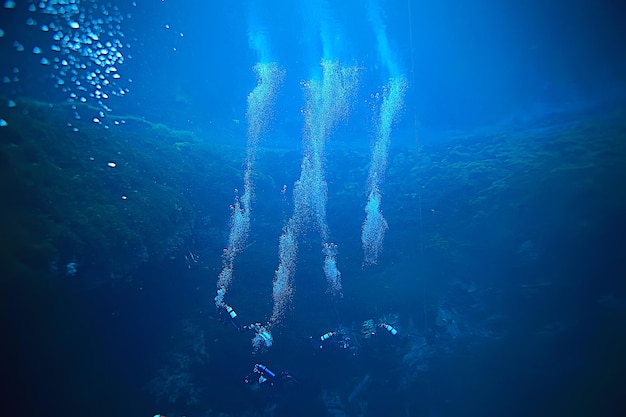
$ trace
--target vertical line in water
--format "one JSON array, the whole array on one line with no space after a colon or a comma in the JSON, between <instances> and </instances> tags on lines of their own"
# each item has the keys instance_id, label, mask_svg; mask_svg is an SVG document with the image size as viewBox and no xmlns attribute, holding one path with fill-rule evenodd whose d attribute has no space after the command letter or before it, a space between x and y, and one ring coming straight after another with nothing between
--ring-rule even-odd
<instances>
[{"instance_id":1,"label":"vertical line in water","mask_svg":"<svg viewBox=\"0 0 626 417\"><path fill-rule=\"evenodd\" d=\"M416 163L418 162L419 148L418 123L416 104L417 106L417 100L415 76L415 58L414 41L412 19L412 15L411 0L407 0L409 27L410 56L411 68L411 77L412 91L414 102L414 107L413 118L415 141L416 157ZM421 187L418 182L417 192L418 198L419 226L419 250L420 264L423 268L424 255L423 232L422 199L421 201ZM423 303L424 325L424 333L427 329L426 285L426 280L423 276L422 280L423 284Z\"/></svg>"}]
</instances>

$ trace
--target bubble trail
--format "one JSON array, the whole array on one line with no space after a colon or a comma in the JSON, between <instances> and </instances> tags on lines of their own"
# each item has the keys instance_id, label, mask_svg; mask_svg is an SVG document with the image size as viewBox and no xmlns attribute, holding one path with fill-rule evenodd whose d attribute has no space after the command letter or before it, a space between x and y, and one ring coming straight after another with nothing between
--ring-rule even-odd
<instances>
[{"instance_id":1,"label":"bubble trail","mask_svg":"<svg viewBox=\"0 0 626 417\"><path fill-rule=\"evenodd\" d=\"M224 297L233 279L234 262L237 255L243 251L249 234L251 209L254 192L254 183L252 176L258 144L271 118L274 101L279 87L284 77L284 72L276 63L259 63L254 67L257 77L257 86L248 94L246 116L248 121L247 138L247 147L243 185L243 196L235 196L230 223L230 229L227 248L225 248L222 257L222 269L218 276L217 287L217 293L214 300L217 308L225 307Z\"/></svg>"},{"instance_id":2,"label":"bubble trail","mask_svg":"<svg viewBox=\"0 0 626 417\"><path fill-rule=\"evenodd\" d=\"M270 323L275 324L279 322L290 305L293 294L293 277L295 273L298 247L298 237L308 227L311 219L322 239L322 251L325 256L323 267L330 290L335 294L340 294L342 289L339 271L336 262L337 245L329 242L329 230L326 220L327 188L324 169L324 146L339 121L344 120L347 116L358 85L358 71L356 67L344 67L338 62L324 59L321 63L322 69L322 80L313 79L302 83L305 92L306 104L304 111L303 155L300 178L294 183L294 212L284 228L279 240L279 262L273 281L273 297L274 305Z\"/></svg>"},{"instance_id":3,"label":"bubble trail","mask_svg":"<svg viewBox=\"0 0 626 417\"><path fill-rule=\"evenodd\" d=\"M381 205L382 195L380 187L384 179L393 124L402 108L404 95L407 87L407 83L405 77L391 78L383 91L375 143L373 147L371 161L368 176L368 198L365 208L366 217L363 225L361 238L364 255L364 263L368 265L378 263L378 257L382 250L384 235L388 227L387 223L382 213Z\"/></svg>"},{"instance_id":4,"label":"bubble trail","mask_svg":"<svg viewBox=\"0 0 626 417\"><path fill-rule=\"evenodd\" d=\"M374 1L370 1L368 9L370 22L376 35L379 56L382 63L388 70L390 77L387 84L383 89L377 124L376 138L372 151L371 162L368 177L368 196L365 208L365 218L362 228L361 238L365 265L376 264L381 252L385 233L389 227L383 215L381 207L382 194L380 188L385 176L392 126L402 108L404 96L407 88L406 78L400 74L399 66L392 53L386 33L386 28L381 16L381 9Z\"/></svg>"},{"instance_id":5,"label":"bubble trail","mask_svg":"<svg viewBox=\"0 0 626 417\"><path fill-rule=\"evenodd\" d=\"M382 65L388 69L391 77L397 77L400 73L400 68L397 60L390 46L386 31L386 26L383 20L383 12L376 0L370 0L367 7L369 20L376 36L378 55Z\"/></svg>"}]
</instances>

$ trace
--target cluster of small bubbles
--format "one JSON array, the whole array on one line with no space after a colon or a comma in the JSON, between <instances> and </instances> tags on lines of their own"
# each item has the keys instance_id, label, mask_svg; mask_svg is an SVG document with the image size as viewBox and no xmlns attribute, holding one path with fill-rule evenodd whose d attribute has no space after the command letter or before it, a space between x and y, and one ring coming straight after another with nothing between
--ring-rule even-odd
<instances>
[{"instance_id":1,"label":"cluster of small bubbles","mask_svg":"<svg viewBox=\"0 0 626 417\"><path fill-rule=\"evenodd\" d=\"M380 207L381 196L378 190L374 190L369 196L365 209L366 217L362 227L362 232L361 237L364 254L364 263L368 265L377 263L379 255L382 250L384 235L388 227L387 223L382 214Z\"/></svg>"},{"instance_id":2,"label":"cluster of small bubbles","mask_svg":"<svg viewBox=\"0 0 626 417\"><path fill-rule=\"evenodd\" d=\"M232 211L230 227L229 244L229 251L233 256L243 249L249 233L250 223L249 206L244 203L236 196L234 206L232 206Z\"/></svg>"},{"instance_id":3,"label":"cluster of small bubbles","mask_svg":"<svg viewBox=\"0 0 626 417\"><path fill-rule=\"evenodd\" d=\"M382 93L376 93L374 97L378 99L382 98L382 104L380 105L376 136L376 140L373 147L368 177L368 199L365 209L366 216L362 228L361 238L365 265L376 264L381 251L385 232L388 228L388 224L384 218L380 207L382 196L380 192L380 188L386 170L391 134L391 128L402 108L404 95L407 87L406 77L401 76L390 79L387 85L382 88Z\"/></svg>"},{"instance_id":4,"label":"cluster of small bubbles","mask_svg":"<svg viewBox=\"0 0 626 417\"><path fill-rule=\"evenodd\" d=\"M296 268L296 263L298 247L296 226L292 220L285 227L282 234L279 239L279 263L273 281L273 313L270 321L277 324L284 316L285 312L290 305L293 294L293 288L292 283Z\"/></svg>"},{"instance_id":5,"label":"cluster of small bubbles","mask_svg":"<svg viewBox=\"0 0 626 417\"><path fill-rule=\"evenodd\" d=\"M293 194L295 206L293 217L295 223L300 227L304 227L313 219L316 226L324 241L328 235L328 228L326 224L326 216L327 184L324 178L324 169L320 159L310 152L306 152L303 156L300 178L294 184L294 190Z\"/></svg>"},{"instance_id":6,"label":"cluster of small bubbles","mask_svg":"<svg viewBox=\"0 0 626 417\"><path fill-rule=\"evenodd\" d=\"M224 305L224 296L226 292L226 288L225 287L220 285L221 281L230 282L230 278L228 277L223 276L224 274L224 269L220 274L218 282L218 286L219 286L214 299L217 308L225 306Z\"/></svg>"},{"instance_id":7,"label":"cluster of small bubbles","mask_svg":"<svg viewBox=\"0 0 626 417\"><path fill-rule=\"evenodd\" d=\"M254 70L257 76L257 86L248 94L246 115L248 123L248 129L247 133L248 141L248 147L256 148L262 131L266 128L268 121L271 120L274 101L276 97L278 89L284 77L284 71L275 63L258 63L254 66ZM250 156L250 148L248 153Z\"/></svg>"},{"instance_id":8,"label":"cluster of small bubbles","mask_svg":"<svg viewBox=\"0 0 626 417\"><path fill-rule=\"evenodd\" d=\"M323 248L323 253L325 254L324 267L324 271L331 291L335 294L340 294L342 289L341 278L341 274L337 267L336 263L337 245L333 243L324 243Z\"/></svg>"},{"instance_id":9,"label":"cluster of small bubbles","mask_svg":"<svg viewBox=\"0 0 626 417\"><path fill-rule=\"evenodd\" d=\"M338 61L322 60L322 68L323 72L321 85L317 86L312 85L309 91L314 101L319 101L316 105L316 109L312 114L324 121L322 132L328 136L338 121L346 118L350 109L350 104L356 92L358 84L358 68L354 66L350 67L344 67Z\"/></svg>"},{"instance_id":10,"label":"cluster of small bubbles","mask_svg":"<svg viewBox=\"0 0 626 417\"><path fill-rule=\"evenodd\" d=\"M233 278L234 261L237 255L243 248L249 232L250 222L250 218L247 207L242 206L239 198L236 194L234 205L231 206L232 213L230 223L230 230L228 242L228 247L224 249L222 257L222 270L219 272L217 285L218 289L215 299L216 307L222 307L224 304L224 296Z\"/></svg>"},{"instance_id":11,"label":"cluster of small bubbles","mask_svg":"<svg viewBox=\"0 0 626 417\"><path fill-rule=\"evenodd\" d=\"M83 103L92 102L108 113L112 110L106 102L112 97L121 97L131 91L125 86L133 80L123 80L119 70L130 56L125 52L131 45L124 42L122 23L130 14L124 15L117 6L92 0L30 0L27 8L29 15L25 22L26 26L34 28L48 35L49 46L42 44L32 46L32 54L36 55L41 65L50 68L53 86L65 94L67 101ZM14 70L14 76L5 75L1 78L3 83L15 82L19 81ZM17 52L23 52L27 49L20 41L14 40L13 46ZM5 9L13 9L17 4L13 1L5 1L4 5ZM104 116L100 115L97 119L106 127L102 120ZM4 30L0 30L0 37L5 35Z\"/></svg>"},{"instance_id":12,"label":"cluster of small bubbles","mask_svg":"<svg viewBox=\"0 0 626 417\"><path fill-rule=\"evenodd\" d=\"M223 307L224 305L224 297L228 287L232 281L233 277L233 268L229 262L224 261L225 264L220 272L218 276L218 289L216 295L214 299L216 308ZM224 254L223 259L228 259L227 254L226 256L226 249Z\"/></svg>"},{"instance_id":13,"label":"cluster of small bubbles","mask_svg":"<svg viewBox=\"0 0 626 417\"><path fill-rule=\"evenodd\" d=\"M255 335L252 340L253 352L255 353L260 351L264 351L268 349L272 346L273 342L273 338L268 328L260 323L255 323L249 326L255 331Z\"/></svg>"},{"instance_id":14,"label":"cluster of small bubbles","mask_svg":"<svg viewBox=\"0 0 626 417\"><path fill-rule=\"evenodd\" d=\"M380 111L380 130L379 135L380 137L388 140L391 134L391 127L396 120L403 107L405 93L408 86L406 79L402 76L389 79L389 84L383 89L383 102Z\"/></svg>"}]
</instances>

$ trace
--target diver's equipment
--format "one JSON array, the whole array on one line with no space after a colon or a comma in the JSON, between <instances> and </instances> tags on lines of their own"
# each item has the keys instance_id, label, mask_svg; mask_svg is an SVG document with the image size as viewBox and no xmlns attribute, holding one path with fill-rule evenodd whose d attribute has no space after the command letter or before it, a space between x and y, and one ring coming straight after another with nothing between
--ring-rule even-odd
<instances>
[{"instance_id":1,"label":"diver's equipment","mask_svg":"<svg viewBox=\"0 0 626 417\"><path fill-rule=\"evenodd\" d=\"M327 340L335 335L336 333L332 331L330 331L320 336L320 339L322 342Z\"/></svg>"},{"instance_id":2,"label":"diver's equipment","mask_svg":"<svg viewBox=\"0 0 626 417\"><path fill-rule=\"evenodd\" d=\"M255 364L254 371L255 372L260 374L259 379L259 384L261 384L267 380L275 378L275 373L269 369L264 365L260 364Z\"/></svg>"},{"instance_id":3,"label":"diver's equipment","mask_svg":"<svg viewBox=\"0 0 626 417\"><path fill-rule=\"evenodd\" d=\"M347 336L345 336L340 342L340 347L343 349L349 349L351 346L351 338Z\"/></svg>"},{"instance_id":4,"label":"diver's equipment","mask_svg":"<svg viewBox=\"0 0 626 417\"><path fill-rule=\"evenodd\" d=\"M392 336L396 336L398 334L398 330L389 324L385 323L381 323L380 325L379 323L379 327L386 329Z\"/></svg>"},{"instance_id":5,"label":"diver's equipment","mask_svg":"<svg viewBox=\"0 0 626 417\"><path fill-rule=\"evenodd\" d=\"M232 307L226 304L224 304L224 307L231 318L231 319L235 319L237 316L237 314Z\"/></svg>"}]
</instances>

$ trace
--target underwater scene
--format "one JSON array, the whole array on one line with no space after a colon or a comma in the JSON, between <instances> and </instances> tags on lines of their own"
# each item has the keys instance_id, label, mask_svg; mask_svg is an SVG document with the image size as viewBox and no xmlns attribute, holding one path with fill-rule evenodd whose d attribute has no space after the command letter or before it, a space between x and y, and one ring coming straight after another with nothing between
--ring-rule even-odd
<instances>
[{"instance_id":1,"label":"underwater scene","mask_svg":"<svg viewBox=\"0 0 626 417\"><path fill-rule=\"evenodd\" d=\"M0 265L4 409L9 416L282 417L622 416L626 414L626 35L619 2L562 1L372 0L0 0Z\"/></svg>"}]
</instances>

